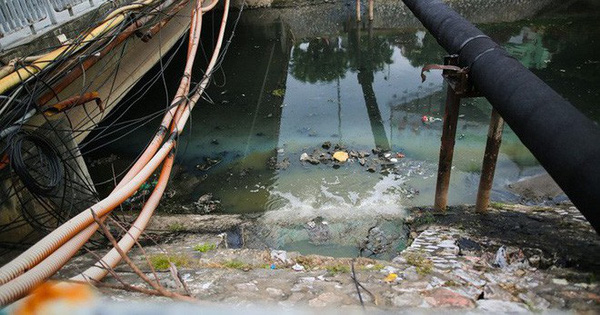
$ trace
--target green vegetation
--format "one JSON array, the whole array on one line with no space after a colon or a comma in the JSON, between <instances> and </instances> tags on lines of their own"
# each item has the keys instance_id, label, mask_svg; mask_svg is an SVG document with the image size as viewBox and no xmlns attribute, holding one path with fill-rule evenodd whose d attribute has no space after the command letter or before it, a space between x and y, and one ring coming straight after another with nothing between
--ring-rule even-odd
<instances>
[{"instance_id":1,"label":"green vegetation","mask_svg":"<svg viewBox=\"0 0 600 315\"><path fill-rule=\"evenodd\" d=\"M236 259L232 259L234 260L229 260L223 263L223 267L231 269L246 270L252 269L252 266Z\"/></svg>"},{"instance_id":2,"label":"green vegetation","mask_svg":"<svg viewBox=\"0 0 600 315\"><path fill-rule=\"evenodd\" d=\"M236 269L241 270L250 269L253 267L238 260L233 259L235 260L230 260L223 263L223 267L231 269Z\"/></svg>"},{"instance_id":3,"label":"green vegetation","mask_svg":"<svg viewBox=\"0 0 600 315\"><path fill-rule=\"evenodd\" d=\"M375 264L372 269L373 270L379 271L382 270L385 266L382 264Z\"/></svg>"},{"instance_id":4,"label":"green vegetation","mask_svg":"<svg viewBox=\"0 0 600 315\"><path fill-rule=\"evenodd\" d=\"M428 225L434 224L436 220L433 213L433 210L425 210L415 218L414 223L415 226Z\"/></svg>"},{"instance_id":5,"label":"green vegetation","mask_svg":"<svg viewBox=\"0 0 600 315\"><path fill-rule=\"evenodd\" d=\"M530 211L537 212L551 211L554 209L550 207L536 206L532 206L530 209L532 210Z\"/></svg>"},{"instance_id":6,"label":"green vegetation","mask_svg":"<svg viewBox=\"0 0 600 315\"><path fill-rule=\"evenodd\" d=\"M243 268L245 264L242 262L238 260L231 260L223 263L223 266L227 268L234 269L241 269Z\"/></svg>"},{"instance_id":7,"label":"green vegetation","mask_svg":"<svg viewBox=\"0 0 600 315\"><path fill-rule=\"evenodd\" d=\"M358 266L359 269L364 270L371 270L378 271L382 270L385 266L382 264L375 264L375 265L368 266L370 265L364 265Z\"/></svg>"},{"instance_id":8,"label":"green vegetation","mask_svg":"<svg viewBox=\"0 0 600 315\"><path fill-rule=\"evenodd\" d=\"M185 227L182 223L176 222L169 225L168 224L168 228L169 232L176 233L180 232L185 231Z\"/></svg>"},{"instance_id":9,"label":"green vegetation","mask_svg":"<svg viewBox=\"0 0 600 315\"><path fill-rule=\"evenodd\" d=\"M190 262L190 258L186 255L180 254L164 254L162 253L160 254L149 255L149 259L153 267L158 270L165 270L169 268L170 262L174 263L178 267L182 267L188 266Z\"/></svg>"},{"instance_id":10,"label":"green vegetation","mask_svg":"<svg viewBox=\"0 0 600 315\"><path fill-rule=\"evenodd\" d=\"M495 209L503 209L505 205L504 203L498 202L490 202L490 207L494 208Z\"/></svg>"},{"instance_id":11,"label":"green vegetation","mask_svg":"<svg viewBox=\"0 0 600 315\"><path fill-rule=\"evenodd\" d=\"M216 245L212 243L202 243L194 246L193 249L196 251L203 253L216 249Z\"/></svg>"},{"instance_id":12,"label":"green vegetation","mask_svg":"<svg viewBox=\"0 0 600 315\"><path fill-rule=\"evenodd\" d=\"M271 265L266 263L264 264L259 265L259 268L262 269L271 269Z\"/></svg>"},{"instance_id":13,"label":"green vegetation","mask_svg":"<svg viewBox=\"0 0 600 315\"><path fill-rule=\"evenodd\" d=\"M405 255L408 264L415 266L418 274L422 276L431 273L433 266L433 262L425 257L425 255L421 252L411 252Z\"/></svg>"},{"instance_id":14,"label":"green vegetation","mask_svg":"<svg viewBox=\"0 0 600 315\"><path fill-rule=\"evenodd\" d=\"M349 265L345 264L338 264L334 265L330 265L326 266L326 270L330 273L334 275L342 273L349 273L350 271L351 270Z\"/></svg>"},{"instance_id":15,"label":"green vegetation","mask_svg":"<svg viewBox=\"0 0 600 315\"><path fill-rule=\"evenodd\" d=\"M285 89L275 89L277 90L273 90L271 93L273 96L282 97L285 95Z\"/></svg>"}]
</instances>

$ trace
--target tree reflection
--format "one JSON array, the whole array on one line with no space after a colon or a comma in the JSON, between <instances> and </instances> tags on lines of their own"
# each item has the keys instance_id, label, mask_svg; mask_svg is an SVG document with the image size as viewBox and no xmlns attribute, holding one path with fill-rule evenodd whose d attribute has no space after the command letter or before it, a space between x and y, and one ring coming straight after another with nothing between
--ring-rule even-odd
<instances>
[{"instance_id":1,"label":"tree reflection","mask_svg":"<svg viewBox=\"0 0 600 315\"><path fill-rule=\"evenodd\" d=\"M380 112L375 93L373 89L374 73L384 69L385 64L391 64L392 60L393 48L386 38L373 36L372 30L370 27L365 45L359 28L356 28L349 41L352 53L349 59L349 64L352 70L357 71L357 78L362 89L369 120L376 147L378 147L386 151L391 149L383 124L383 120Z\"/></svg>"},{"instance_id":2,"label":"tree reflection","mask_svg":"<svg viewBox=\"0 0 600 315\"><path fill-rule=\"evenodd\" d=\"M348 41L349 45L348 64L349 69L356 71L365 71L365 70L373 72L383 71L386 65L392 64L393 47L388 36L374 36L371 34L361 34L360 30L356 29L353 31L356 32L354 36L350 36ZM366 44L361 43L366 41Z\"/></svg>"},{"instance_id":3,"label":"tree reflection","mask_svg":"<svg viewBox=\"0 0 600 315\"><path fill-rule=\"evenodd\" d=\"M415 33L407 33L398 45L401 50L403 56L407 58L412 66L417 68L428 64L443 63L443 57L447 54L430 33L422 31L418 31Z\"/></svg>"},{"instance_id":4,"label":"tree reflection","mask_svg":"<svg viewBox=\"0 0 600 315\"><path fill-rule=\"evenodd\" d=\"M290 69L291 74L300 81L313 83L320 82L331 82L339 78L343 78L347 70L347 55L346 51L341 45L341 38L335 37L333 38L318 38L311 40L307 43L299 44L293 48Z\"/></svg>"},{"instance_id":5,"label":"tree reflection","mask_svg":"<svg viewBox=\"0 0 600 315\"><path fill-rule=\"evenodd\" d=\"M392 59L394 48L391 37L383 35L374 37L372 28L366 33L362 34L358 27L351 30L347 37L318 38L297 45L293 48L290 66L290 73L298 80L311 83L322 82L332 82L344 78L349 71L356 73L358 81L361 86L376 146L388 151L390 147L383 125L381 114L373 88L374 73L385 69L386 65L392 64Z\"/></svg>"},{"instance_id":6,"label":"tree reflection","mask_svg":"<svg viewBox=\"0 0 600 315\"><path fill-rule=\"evenodd\" d=\"M339 78L344 78L348 71L353 71L368 70L373 72L382 71L387 65L392 63L393 47L389 37L385 36L370 36L366 45L360 45L361 39L355 36L350 36L346 37L332 37L328 38L324 37L313 39L307 42L295 45L292 52L290 67L290 72L294 78L304 82L314 83L319 82L332 82Z\"/></svg>"}]
</instances>

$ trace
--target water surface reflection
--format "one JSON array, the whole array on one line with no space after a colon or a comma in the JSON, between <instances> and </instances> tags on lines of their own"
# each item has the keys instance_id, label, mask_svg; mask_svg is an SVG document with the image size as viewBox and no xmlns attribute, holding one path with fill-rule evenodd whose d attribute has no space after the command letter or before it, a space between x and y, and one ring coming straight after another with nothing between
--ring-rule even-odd
<instances>
[{"instance_id":1,"label":"water surface reflection","mask_svg":"<svg viewBox=\"0 0 600 315\"><path fill-rule=\"evenodd\" d=\"M285 22L285 18L269 21L245 18L239 26L229 54L208 93L210 99L195 110L191 127L182 139L178 155L179 168L171 187L177 191L177 201L186 206L207 192L221 200L223 213L263 212L264 230L260 231L269 246L311 251L311 233L306 224L315 220L328 222L329 241L319 245L338 244L336 248L356 248L372 227L401 218L405 206L432 205L441 131L441 118L446 87L438 73L429 74L426 83L421 83L420 74L422 65L441 62L444 53L431 35L411 25L402 29L366 23L360 24L340 20L337 28L321 31L319 36L297 37L299 27ZM508 51L546 81L592 119L600 122L600 111L595 100L600 96L599 21L597 11L565 25L563 16L553 16L519 22L480 25L484 31L506 47ZM491 107L484 99L468 99L461 106L449 200L451 204L474 203ZM519 197L507 190L507 184L544 171L511 130L507 128L504 133L492 196L493 200L519 201ZM376 148L404 154L404 158L371 174L355 160L334 169L332 162L313 165L300 162L300 154L320 150L324 141L356 151L369 151ZM111 144L108 151L120 157L115 166L122 169L141 149L142 144L126 140ZM149 139L153 128L137 130L132 139ZM106 169L92 169L93 175L99 182L110 177ZM160 88L147 98L148 103L160 108ZM167 71L166 76L174 79L181 70L176 66ZM433 122L423 123L422 116L433 117ZM176 80L166 82L172 93Z\"/></svg>"}]
</instances>

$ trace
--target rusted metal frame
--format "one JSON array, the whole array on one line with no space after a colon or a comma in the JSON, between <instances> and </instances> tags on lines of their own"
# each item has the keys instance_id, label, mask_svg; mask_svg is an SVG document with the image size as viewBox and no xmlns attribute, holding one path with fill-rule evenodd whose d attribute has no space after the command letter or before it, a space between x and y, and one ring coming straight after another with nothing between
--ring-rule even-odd
<instances>
[{"instance_id":1,"label":"rusted metal frame","mask_svg":"<svg viewBox=\"0 0 600 315\"><path fill-rule=\"evenodd\" d=\"M443 76L448 85L448 89L445 109L440 151L434 208L443 212L447 207L447 199L452 163L460 102L461 98L480 97L481 95L469 80L469 73L467 68L458 68L458 55L451 55L444 58L444 66L434 66L424 67L424 71L431 69L443 69ZM489 205L489 198L502 136L504 121L497 111L493 108L488 134L476 203L476 211L485 212Z\"/></svg>"},{"instance_id":2,"label":"rusted metal frame","mask_svg":"<svg viewBox=\"0 0 600 315\"><path fill-rule=\"evenodd\" d=\"M45 107L47 108L42 108L43 114L49 117L59 113L67 110L73 107L84 104L89 102L94 101L102 113L104 110L103 103L99 96L98 92L94 91L95 92L88 92L81 95L76 95L71 97L51 106Z\"/></svg>"},{"instance_id":3,"label":"rusted metal frame","mask_svg":"<svg viewBox=\"0 0 600 315\"><path fill-rule=\"evenodd\" d=\"M481 95L475 88L469 78L469 67L459 68L459 55L450 55L444 57L444 65L439 67L439 68L443 70L442 74L445 80L450 87L462 98L480 97ZM422 77L423 79L423 72Z\"/></svg>"},{"instance_id":4,"label":"rusted metal frame","mask_svg":"<svg viewBox=\"0 0 600 315\"><path fill-rule=\"evenodd\" d=\"M447 198L450 179L456 132L460 103L461 95L464 91L460 82L465 75L466 71L458 71L461 69L451 67L458 65L458 55L444 57L444 66L436 67L428 66L431 68L444 69L442 74L447 84L447 94L444 112L440 151L438 165L438 169L434 207L437 211L445 211L447 207ZM428 70L427 65L422 72L422 79L425 79L423 72Z\"/></svg>"},{"instance_id":5,"label":"rusted metal frame","mask_svg":"<svg viewBox=\"0 0 600 315\"><path fill-rule=\"evenodd\" d=\"M486 212L489 205L489 199L493 181L499 150L501 143L504 124L504 120L496 110L492 108L492 111L489 128L485 152L483 160L481 174L477 196L476 207L476 212Z\"/></svg>"},{"instance_id":6,"label":"rusted metal frame","mask_svg":"<svg viewBox=\"0 0 600 315\"><path fill-rule=\"evenodd\" d=\"M447 199L452 163L454 148L456 131L460 104L460 96L455 91L449 83L448 86L443 121L443 126L439 158L434 208L440 211L445 211L447 206Z\"/></svg>"}]
</instances>

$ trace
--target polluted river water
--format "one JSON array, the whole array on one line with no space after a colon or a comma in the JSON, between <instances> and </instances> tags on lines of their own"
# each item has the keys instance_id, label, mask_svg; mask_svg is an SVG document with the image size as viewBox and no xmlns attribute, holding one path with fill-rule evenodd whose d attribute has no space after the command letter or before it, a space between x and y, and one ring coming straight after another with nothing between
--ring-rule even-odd
<instances>
[{"instance_id":1,"label":"polluted river water","mask_svg":"<svg viewBox=\"0 0 600 315\"><path fill-rule=\"evenodd\" d=\"M421 83L421 68L426 64L441 63L445 54L433 38L416 22L381 21L356 23L346 5L340 3L315 6L326 12L338 12L333 19L335 26L295 25L291 9L265 9L244 11L220 69L216 72L206 98L193 112L191 122L179 141L175 174L171 182L169 204L163 211L193 213L195 200L207 194L220 201L219 213L255 214L261 227L257 234L268 247L335 256L355 256L366 253L387 259L403 248L406 236L401 224L406 208L433 204L446 87L439 72L427 73L427 80ZM562 12L545 8L516 17L508 14L505 20L477 20L478 26L594 121L600 121L600 109L594 101L600 96L599 22L600 10L583 0L581 5ZM491 107L484 98L464 99L461 104L449 197L449 204L473 204L476 196ZM101 194L113 189L112 176L123 171L143 148L158 124L155 119L142 124L134 123L127 137L114 136L100 152L84 152L88 161L96 161L90 171ZM527 177L543 174L544 170L507 125L504 132L491 197L492 201L519 202L523 199L507 186ZM160 78L138 102L138 107L105 120L104 126L145 116L164 109L166 101L176 88L185 48L167 55L173 59ZM351 153L351 158L344 163L334 163L328 154L335 152L337 147ZM365 239L388 243L385 251L366 246ZM303 153L320 160L316 165L300 159ZM208 52L212 44L209 25L204 43ZM146 76L148 80L160 72L158 67ZM298 14L312 14L313 6ZM201 62L194 67L199 71L205 66ZM564 196L548 202L563 201ZM140 84L137 90L149 88Z\"/></svg>"}]
</instances>

